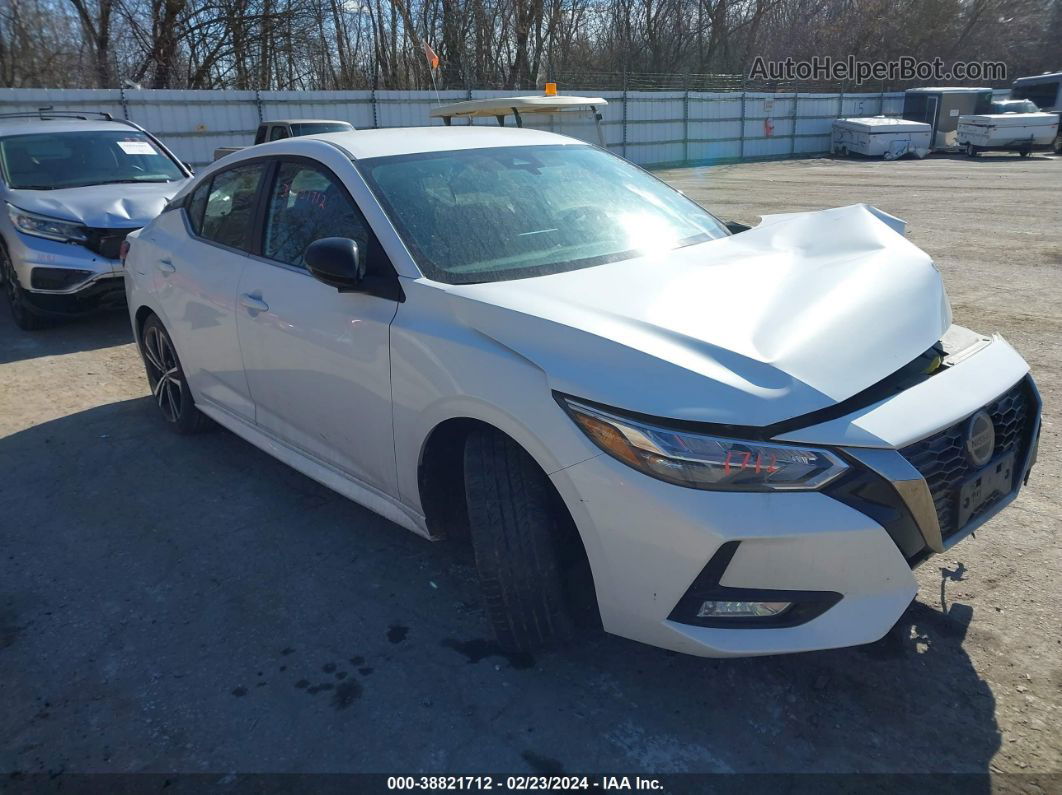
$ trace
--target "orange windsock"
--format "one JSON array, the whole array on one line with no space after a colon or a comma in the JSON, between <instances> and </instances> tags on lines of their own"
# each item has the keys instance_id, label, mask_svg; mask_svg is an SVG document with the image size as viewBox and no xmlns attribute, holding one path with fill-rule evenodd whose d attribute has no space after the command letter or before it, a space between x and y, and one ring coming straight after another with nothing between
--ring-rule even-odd
<instances>
[{"instance_id":1,"label":"orange windsock","mask_svg":"<svg viewBox=\"0 0 1062 795\"><path fill-rule=\"evenodd\" d=\"M422 42L422 47L430 69L434 69L438 68L440 61L439 57L430 45L426 42Z\"/></svg>"}]
</instances>

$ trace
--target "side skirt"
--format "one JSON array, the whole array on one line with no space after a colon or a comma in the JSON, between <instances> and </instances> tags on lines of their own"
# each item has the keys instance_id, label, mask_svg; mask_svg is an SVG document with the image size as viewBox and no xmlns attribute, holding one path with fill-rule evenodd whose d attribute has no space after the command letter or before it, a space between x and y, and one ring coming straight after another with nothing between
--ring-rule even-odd
<instances>
[{"instance_id":1,"label":"side skirt","mask_svg":"<svg viewBox=\"0 0 1062 795\"><path fill-rule=\"evenodd\" d=\"M214 403L202 400L195 405L201 411L222 426L270 455L317 482L408 530L429 540L433 539L426 526L426 518L375 488L355 479L348 474L321 460L276 438L261 428L235 416Z\"/></svg>"}]
</instances>

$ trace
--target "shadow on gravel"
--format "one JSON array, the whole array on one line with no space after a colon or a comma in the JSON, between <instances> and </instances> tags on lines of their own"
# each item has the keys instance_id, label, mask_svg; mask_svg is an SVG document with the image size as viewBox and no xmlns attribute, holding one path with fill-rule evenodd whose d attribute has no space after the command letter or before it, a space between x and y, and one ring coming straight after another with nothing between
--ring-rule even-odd
<instances>
[{"instance_id":1,"label":"shadow on gravel","mask_svg":"<svg viewBox=\"0 0 1062 795\"><path fill-rule=\"evenodd\" d=\"M116 346L132 342L133 338L128 314L123 310L115 310L84 317L59 320L54 326L35 331L22 331L13 322L7 302L0 295L0 364L48 356L52 356Z\"/></svg>"},{"instance_id":2,"label":"shadow on gravel","mask_svg":"<svg viewBox=\"0 0 1062 795\"><path fill-rule=\"evenodd\" d=\"M776 658L707 660L670 653L597 632L568 649L512 659L493 647L477 603L475 576L466 550L457 545L427 543L299 475L226 431L180 438L163 427L148 397L99 407L0 438L0 679L5 707L0 713L0 767L4 772L93 771L514 772L985 772L1000 745L993 695L963 647L972 609L954 602L946 612L915 602L884 640L860 648ZM964 781L964 792L989 791L980 777Z\"/></svg>"}]
</instances>

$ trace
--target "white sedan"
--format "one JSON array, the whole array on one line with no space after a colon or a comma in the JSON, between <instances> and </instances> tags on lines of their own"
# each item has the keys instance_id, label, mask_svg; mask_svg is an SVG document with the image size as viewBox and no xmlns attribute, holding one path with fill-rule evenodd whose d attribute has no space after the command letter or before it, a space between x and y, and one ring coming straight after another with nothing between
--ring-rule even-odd
<instances>
[{"instance_id":1,"label":"white sedan","mask_svg":"<svg viewBox=\"0 0 1062 795\"><path fill-rule=\"evenodd\" d=\"M155 221L131 237L125 260L128 306L154 397L165 421L178 433L197 431L214 421L320 482L426 538L469 537L474 548L486 614L502 644L520 651L572 637L597 613L606 631L678 651L709 656L775 654L867 643L886 634L916 594L913 566L963 539L1015 498L1035 459L1041 405L1025 361L1004 341L955 326L938 271L928 256L904 238L902 222L865 206L774 216L739 234L673 189L618 157L573 139L526 129L458 127L361 131L283 140L233 155L194 178Z\"/></svg>"}]
</instances>

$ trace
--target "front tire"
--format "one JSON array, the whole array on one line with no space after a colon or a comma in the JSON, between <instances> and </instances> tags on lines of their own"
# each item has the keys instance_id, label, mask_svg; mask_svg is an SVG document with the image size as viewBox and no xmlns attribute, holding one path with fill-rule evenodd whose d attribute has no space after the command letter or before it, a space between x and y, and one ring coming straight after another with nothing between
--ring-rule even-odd
<instances>
[{"instance_id":1,"label":"front tire","mask_svg":"<svg viewBox=\"0 0 1062 795\"><path fill-rule=\"evenodd\" d=\"M977 157L978 151L977 147L971 143L968 142L966 146L965 152L967 156L973 158Z\"/></svg>"},{"instance_id":2,"label":"front tire","mask_svg":"<svg viewBox=\"0 0 1062 795\"><path fill-rule=\"evenodd\" d=\"M20 284L12 262L5 246L0 243L0 279L3 283L4 292L11 310L12 317L17 327L25 331L34 331L49 327L51 324L48 319L34 312L26 297L26 292Z\"/></svg>"},{"instance_id":3,"label":"front tire","mask_svg":"<svg viewBox=\"0 0 1062 795\"><path fill-rule=\"evenodd\" d=\"M197 409L171 338L158 316L151 315L145 322L141 332L140 348L153 398L168 426L178 434L198 433L210 426L210 420Z\"/></svg>"},{"instance_id":4,"label":"front tire","mask_svg":"<svg viewBox=\"0 0 1062 795\"><path fill-rule=\"evenodd\" d=\"M500 432L484 430L475 432L467 438L464 456L465 487L471 538L486 612L499 643L507 650L522 652L561 643L571 635L571 621L565 601L562 570L557 549L559 519L551 486L546 476L531 457L511 439Z\"/></svg>"}]
</instances>

